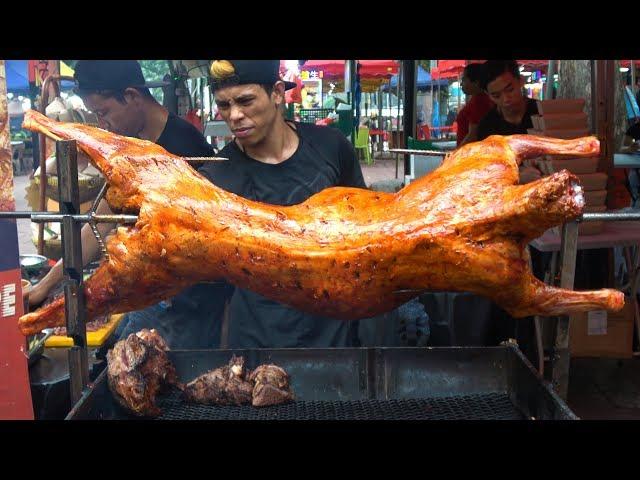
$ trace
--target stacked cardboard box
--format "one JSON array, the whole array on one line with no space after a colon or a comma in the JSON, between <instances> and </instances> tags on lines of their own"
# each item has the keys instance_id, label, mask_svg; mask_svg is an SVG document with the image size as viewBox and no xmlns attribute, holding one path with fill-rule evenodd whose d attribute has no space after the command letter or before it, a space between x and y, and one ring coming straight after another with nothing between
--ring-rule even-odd
<instances>
[{"instance_id":1,"label":"stacked cardboard box","mask_svg":"<svg viewBox=\"0 0 640 480\"><path fill-rule=\"evenodd\" d=\"M528 130L528 134L565 139L578 138L590 135L587 116L584 111L584 99L557 99L551 100L538 101L538 115L532 116L533 129ZM585 212L606 212L606 200L607 192L606 188L608 177L606 173L597 172L600 157L578 158L572 158L564 156L555 156L547 155L538 162L543 173L548 174L566 169L578 176L584 191L586 205ZM604 227L604 222L590 222L579 225L579 234L587 235L600 233Z\"/></svg>"},{"instance_id":2,"label":"stacked cardboard box","mask_svg":"<svg viewBox=\"0 0 640 480\"><path fill-rule=\"evenodd\" d=\"M629 358L633 357L633 340L634 326L633 305L629 296L625 296L625 305L620 312L609 312L602 310L570 315L570 336L569 343L571 355L575 357L598 357Z\"/></svg>"}]
</instances>

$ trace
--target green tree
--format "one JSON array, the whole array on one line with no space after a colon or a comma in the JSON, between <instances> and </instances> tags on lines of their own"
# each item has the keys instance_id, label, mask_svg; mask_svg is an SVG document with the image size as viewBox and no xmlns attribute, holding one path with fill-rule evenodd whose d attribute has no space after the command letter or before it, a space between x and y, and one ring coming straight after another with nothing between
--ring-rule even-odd
<instances>
[{"instance_id":1,"label":"green tree","mask_svg":"<svg viewBox=\"0 0 640 480\"><path fill-rule=\"evenodd\" d=\"M139 60L145 81L161 81L166 74L170 73L169 69L168 60ZM158 102L162 103L163 99L163 92L161 88L151 88L150 92Z\"/></svg>"}]
</instances>

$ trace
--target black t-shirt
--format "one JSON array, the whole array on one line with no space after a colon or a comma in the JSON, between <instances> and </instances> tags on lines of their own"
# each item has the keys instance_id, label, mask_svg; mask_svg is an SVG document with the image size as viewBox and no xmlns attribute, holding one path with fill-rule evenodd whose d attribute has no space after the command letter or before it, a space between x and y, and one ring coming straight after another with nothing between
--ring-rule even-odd
<instances>
[{"instance_id":1,"label":"black t-shirt","mask_svg":"<svg viewBox=\"0 0 640 480\"><path fill-rule=\"evenodd\" d=\"M629 127L625 134L635 140L640 140L640 121Z\"/></svg>"},{"instance_id":2,"label":"black t-shirt","mask_svg":"<svg viewBox=\"0 0 640 480\"><path fill-rule=\"evenodd\" d=\"M212 145L208 143L203 135L192 124L172 113L169 113L166 125L156 143L172 154L184 157L200 157L215 156L216 152ZM172 308L212 313L210 318L216 322L223 312L225 299L232 290L227 283L200 283L185 289L171 300Z\"/></svg>"},{"instance_id":3,"label":"black t-shirt","mask_svg":"<svg viewBox=\"0 0 640 480\"><path fill-rule=\"evenodd\" d=\"M538 114L537 101L527 97L526 110L520 124L515 124L508 122L498 113L497 108L490 110L480 122L478 126L478 140L482 140L491 135L503 135L528 134L527 130L533 128L531 116Z\"/></svg>"},{"instance_id":4,"label":"black t-shirt","mask_svg":"<svg viewBox=\"0 0 640 480\"><path fill-rule=\"evenodd\" d=\"M157 141L155 143L161 146L170 153L183 157L198 157L215 156L216 152L212 145L208 143L203 135L192 124L170 112L164 129Z\"/></svg>"},{"instance_id":5,"label":"black t-shirt","mask_svg":"<svg viewBox=\"0 0 640 480\"><path fill-rule=\"evenodd\" d=\"M211 162L198 170L219 187L248 199L279 205L292 205L300 203L321 190L334 186L366 187L360 166L352 145L339 130L307 124L295 123L300 145L290 158L278 164L268 164L253 159L246 154L233 142L226 146L218 155L231 159L226 162ZM251 291L236 287L229 305L230 322L229 329L229 348L335 347L349 346L354 322L346 322L301 312L293 308L268 299Z\"/></svg>"}]
</instances>

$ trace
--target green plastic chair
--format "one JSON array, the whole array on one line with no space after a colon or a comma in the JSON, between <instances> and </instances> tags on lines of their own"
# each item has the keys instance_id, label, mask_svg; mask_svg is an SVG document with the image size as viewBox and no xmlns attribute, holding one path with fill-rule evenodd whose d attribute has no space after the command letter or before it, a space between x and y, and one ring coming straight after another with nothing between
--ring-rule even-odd
<instances>
[{"instance_id":1,"label":"green plastic chair","mask_svg":"<svg viewBox=\"0 0 640 480\"><path fill-rule=\"evenodd\" d=\"M369 129L365 127L360 127L356 134L355 142L354 146L356 150L363 149L364 158L367 165L373 164L369 145Z\"/></svg>"}]
</instances>

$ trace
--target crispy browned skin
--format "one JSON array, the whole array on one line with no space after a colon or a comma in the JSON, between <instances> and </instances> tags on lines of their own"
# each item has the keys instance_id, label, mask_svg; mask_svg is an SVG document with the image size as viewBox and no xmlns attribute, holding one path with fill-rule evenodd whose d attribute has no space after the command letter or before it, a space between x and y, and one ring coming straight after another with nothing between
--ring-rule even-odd
<instances>
[{"instance_id":1,"label":"crispy browned skin","mask_svg":"<svg viewBox=\"0 0 640 480\"><path fill-rule=\"evenodd\" d=\"M328 188L296 206L284 207L250 201L215 186L181 159L150 142L124 137L84 125L55 122L31 110L25 116L24 128L75 140L105 176L110 186L106 199L113 209L140 214L134 227L120 228L106 242L110 257L85 284L88 318L108 312L124 312L143 308L169 297L196 282L221 278L301 310L346 320L364 318L389 311L410 299L415 293L396 294L397 289L467 291L487 296L515 316L567 314L595 309L619 310L624 305L623 293L613 290L575 292L546 286L531 275L525 245L547 229L581 214L583 206L576 189L579 179L565 170L524 186L517 185L520 161L545 154L581 156L593 156L600 151L596 137L562 140L524 135L490 137L481 142L466 145L449 155L440 168L393 194L343 187ZM25 335L64 323L63 298L20 319L20 329Z\"/></svg>"}]
</instances>

